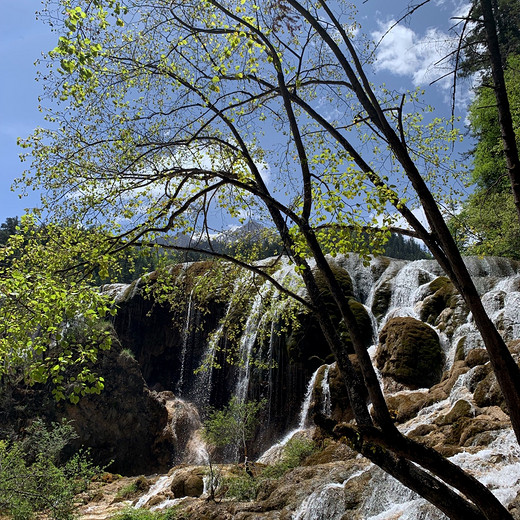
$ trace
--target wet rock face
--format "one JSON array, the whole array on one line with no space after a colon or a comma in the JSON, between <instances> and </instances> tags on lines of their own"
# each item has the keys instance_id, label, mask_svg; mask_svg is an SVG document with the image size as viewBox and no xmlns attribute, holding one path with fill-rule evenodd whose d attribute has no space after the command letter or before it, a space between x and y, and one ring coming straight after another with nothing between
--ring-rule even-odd
<instances>
[{"instance_id":1,"label":"wet rock face","mask_svg":"<svg viewBox=\"0 0 520 520\"><path fill-rule=\"evenodd\" d=\"M413 389L418 388L430 387L440 381L444 362L442 349L436 332L426 324L413 318L405 317L403 318L391 318L383 328L379 337L379 344L376 356L376 363L383 376Z\"/></svg>"},{"instance_id":2,"label":"wet rock face","mask_svg":"<svg viewBox=\"0 0 520 520\"><path fill-rule=\"evenodd\" d=\"M332 363L334 358L326 342L317 319L306 310L299 313L296 317L296 321L287 339L287 350L292 361L308 363L315 369L324 363ZM348 298L349 306L355 317L358 327L362 334L367 348L372 343L372 323L369 315L364 306L353 297L353 282L348 272L341 267L333 265L331 267L335 277L341 287L343 294ZM333 297L321 272L315 272L315 278L326 309L333 324L337 326L349 352L353 352L349 335L345 327L341 323L341 317Z\"/></svg>"},{"instance_id":3,"label":"wet rock face","mask_svg":"<svg viewBox=\"0 0 520 520\"><path fill-rule=\"evenodd\" d=\"M418 313L421 320L429 324L438 328L449 336L452 336L457 327L466 321L469 312L462 297L458 293L451 281L446 276L440 276L429 283L426 289L426 295L422 301L418 306Z\"/></svg>"},{"instance_id":4,"label":"wet rock face","mask_svg":"<svg viewBox=\"0 0 520 520\"><path fill-rule=\"evenodd\" d=\"M172 435L167 427L168 415L164 402L157 393L150 391L146 385L137 362L128 351L124 351L115 339L111 349L100 353L94 372L104 378L105 389L98 395L85 395L76 406L64 401L56 402L45 385L36 385L27 391L16 387L12 391L9 414L4 413L3 405L0 405L0 429L21 434L37 416L49 423L59 421L64 418L70 421L79 437L69 448L76 449L82 447L89 448L95 463L115 473L130 475L148 474L168 470L172 461Z\"/></svg>"},{"instance_id":5,"label":"wet rock face","mask_svg":"<svg viewBox=\"0 0 520 520\"><path fill-rule=\"evenodd\" d=\"M104 354L98 371L105 381L105 390L99 395L86 396L76 405L65 404L59 407L58 414L74 421L74 426L79 436L77 443L78 447L82 445L91 448L92 455L98 463L105 465L113 461L109 469L114 472L129 475L147 474L159 471L167 471L171 464L172 438L167 428L168 414L163 401L157 394L148 389L142 376L137 362L116 344L111 350Z\"/></svg>"}]
</instances>

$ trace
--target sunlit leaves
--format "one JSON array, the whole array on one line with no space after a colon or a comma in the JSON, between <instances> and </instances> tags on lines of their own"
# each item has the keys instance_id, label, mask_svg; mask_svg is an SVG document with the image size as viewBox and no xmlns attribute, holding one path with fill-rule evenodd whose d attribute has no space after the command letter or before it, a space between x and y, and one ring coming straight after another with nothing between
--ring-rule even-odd
<instances>
[{"instance_id":1,"label":"sunlit leaves","mask_svg":"<svg viewBox=\"0 0 520 520\"><path fill-rule=\"evenodd\" d=\"M61 35L49 57L48 94L61 103L49 113L49 129L39 129L23 144L34 160L22 183L27 187L43 190L43 207L53 219L83 230L93 228L98 237L119 235L123 244L153 243L157 240L175 241L179 237L195 238L232 224L272 217L277 211L290 230L292 257L306 256L308 244L302 230L311 229L327 252L336 253L357 250L367 259L369 253L380 250L398 209L418 203L404 170L402 158L395 155L369 111L364 109L325 37L285 2L272 2L266 10L249 0L155 1L147 5L131 0L123 5L111 0L87 2L62 0L50 19ZM457 194L453 180L461 170L449 157L452 143L459 138L448 122L439 121L422 105L420 92L400 93L374 88L384 117L435 196L448 204ZM85 265L94 261L100 274L110 273L110 251L95 248L98 258L86 253ZM357 27L349 15L352 6L338 3L347 35L357 39ZM318 23L330 30L320 6L307 2ZM346 47L339 29L332 38L336 45Z\"/></svg>"},{"instance_id":2,"label":"sunlit leaves","mask_svg":"<svg viewBox=\"0 0 520 520\"><path fill-rule=\"evenodd\" d=\"M63 246L77 242L71 236L78 235L77 231L38 227L33 219L24 216L19 232L11 237L4 248L0 249L0 362L0 375L16 378L23 378L30 383L49 383L56 399L68 399L73 402L86 393L99 393L103 387L103 381L93 370L99 351L107 349L111 346L111 331L104 321L113 312L109 300L93 288L75 277L69 278L67 274L68 264L74 261L74 250L61 248L51 243L56 240Z\"/></svg>"}]
</instances>

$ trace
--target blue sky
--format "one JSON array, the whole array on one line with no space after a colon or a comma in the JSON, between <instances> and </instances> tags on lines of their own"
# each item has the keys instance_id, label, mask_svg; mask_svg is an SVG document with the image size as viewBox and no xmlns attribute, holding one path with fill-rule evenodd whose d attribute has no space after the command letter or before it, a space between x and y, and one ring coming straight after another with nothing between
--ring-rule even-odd
<instances>
[{"instance_id":1,"label":"blue sky","mask_svg":"<svg viewBox=\"0 0 520 520\"><path fill-rule=\"evenodd\" d=\"M33 64L40 56L42 51L55 47L56 35L51 33L48 27L35 19L35 12L40 6L39 0L3 0L2 5L2 15L0 19L0 60L3 80L0 85L0 157L1 161L0 194L0 222L4 221L6 217L21 215L24 208L38 202L36 197L20 200L17 194L10 191L10 186L14 178L22 174L24 167L18 157L20 150L16 143L17 138L29 135L35 127L44 123L42 115L38 109L38 97L41 92L41 85L35 82L36 68Z\"/></svg>"},{"instance_id":2,"label":"blue sky","mask_svg":"<svg viewBox=\"0 0 520 520\"><path fill-rule=\"evenodd\" d=\"M3 77L0 87L0 156L1 160L0 195L0 223L6 218L22 214L25 208L38 204L37 194L21 199L9 189L13 180L20 175L29 163L22 164L18 156L21 151L16 144L17 137L24 137L30 134L34 128L46 124L38 108L38 97L42 92L41 85L35 81L36 69L34 63L42 54L56 46L57 35L41 22L36 20L35 13L41 6L39 0L3 0L0 21L0 63ZM456 0L431 0L429 4L417 11L411 20L395 28L383 41L378 49L378 60L374 68L378 74L377 83L386 82L396 88L409 89L419 85L427 89L427 101L439 110L439 115L448 114L450 93L447 82L429 86L430 81L443 73L432 66L445 53L449 27L454 23L449 18L463 10L467 2ZM408 0L367 0L359 2L361 30L372 35L376 39L396 20L400 18L409 4Z\"/></svg>"}]
</instances>

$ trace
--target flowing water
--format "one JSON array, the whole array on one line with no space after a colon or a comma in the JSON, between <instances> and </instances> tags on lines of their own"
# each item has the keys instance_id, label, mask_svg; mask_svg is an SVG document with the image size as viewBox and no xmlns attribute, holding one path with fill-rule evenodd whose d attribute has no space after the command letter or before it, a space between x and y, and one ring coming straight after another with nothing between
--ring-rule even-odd
<instances>
[{"instance_id":1,"label":"flowing water","mask_svg":"<svg viewBox=\"0 0 520 520\"><path fill-rule=\"evenodd\" d=\"M282 457L284 448L291 439L300 433L305 431L309 425L308 417L317 378L322 367L319 367L312 375L309 381L302 405L301 406L299 415L298 426L294 429L290 430L281 440L272 446L258 458L258 462L267 464L268 463L272 463L278 460Z\"/></svg>"},{"instance_id":2,"label":"flowing water","mask_svg":"<svg viewBox=\"0 0 520 520\"><path fill-rule=\"evenodd\" d=\"M363 504L357 509L360 520L442 520L444 516L422 499L377 468L372 467L354 472L346 480L325 482L302 500L291 516L293 520L339 520L349 512L345 494L356 479L370 477ZM375 330L380 330L392 316L418 317L421 303L429 292L429 284L443 273L434 261L425 260L413 262L392 261L386 265L376 258L370 266L366 266L355 255L334 260L351 272L356 296L367 308ZM520 339L520 276L517 264L499 259L466 259L467 264L481 293L486 310L506 339ZM515 498L520 483L520 449L510 428L496 431L487 448L479 451L469 450L450 458L485 483L506 504ZM240 368L235 371L232 388L234 394L244 401L254 393L251 388L254 355L260 329L270 331L264 353L269 364L276 356L273 338L277 318L278 292L265 282L253 298L239 343ZM309 411L313 405L328 417L333 412L329 376L331 365L323 365L311 375L300 408L294 410L293 426L281 440L266 449L257 461L270 464L280 459L285 445L296 435L305 435L313 427ZM449 331L437 329L446 358L446 371L453 365L457 348L467 353L472 349L482 347L482 341L470 314L457 307ZM464 399L476 410L471 385L477 366L459 377L448 398L423 408L416 417L399 427L406 434L421 425L432 424L440 414L446 414L458 400ZM208 456L197 433L200 425L196 406L177 403L176 425L191 424L189 438L179 441L183 447L182 462L204 463ZM213 332L204 348L203 357L209 366L208 371L197 374L194 395L185 397L200 406L209 403L214 381L213 361L218 347L225 339L225 331L222 325ZM192 317L190 297L188 301L182 346L180 375L176 387L179 392L187 375L184 365L188 343L187 337ZM370 310L383 289L389 293L386 311L376 318ZM264 396L272 398L273 370L265 370ZM276 276L280 282L287 281L293 267L285 265ZM147 495L157 494L169 481L161 478ZM130 290L128 286L111 286L106 290L118 295ZM141 508L149 498L142 497L138 503ZM319 389L316 384L320 370L322 375ZM230 301L226 314L234 312ZM320 403L312 403L318 394L321 399ZM269 416L265 425L272 424ZM302 295L301 287L294 287ZM376 353L373 346L369 352Z\"/></svg>"}]
</instances>

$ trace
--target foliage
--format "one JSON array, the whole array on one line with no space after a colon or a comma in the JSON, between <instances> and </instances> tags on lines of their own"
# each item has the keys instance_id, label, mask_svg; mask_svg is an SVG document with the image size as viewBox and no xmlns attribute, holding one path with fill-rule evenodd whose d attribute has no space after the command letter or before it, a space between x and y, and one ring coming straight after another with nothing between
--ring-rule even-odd
<instances>
[{"instance_id":1,"label":"foliage","mask_svg":"<svg viewBox=\"0 0 520 520\"><path fill-rule=\"evenodd\" d=\"M472 173L472 179L480 191L487 190L498 192L510 189L502 146L495 95L493 90L486 86L482 86L477 91L477 95L470 108L469 115L470 129L477 142L473 152L474 167ZM518 107L520 103L520 54L509 56L508 66L505 72L506 86L511 107ZM519 140L520 132L520 114L518 110L512 110L513 125Z\"/></svg>"},{"instance_id":2,"label":"foliage","mask_svg":"<svg viewBox=\"0 0 520 520\"><path fill-rule=\"evenodd\" d=\"M238 475L231 475L224 478L221 483L221 487L224 491L224 496L228 498L233 498L240 501L248 501L256 499L259 487L261 481L253 477L244 471L243 471Z\"/></svg>"},{"instance_id":3,"label":"foliage","mask_svg":"<svg viewBox=\"0 0 520 520\"><path fill-rule=\"evenodd\" d=\"M293 437L288 442L284 448L282 458L277 462L265 468L262 473L262 478L279 478L289 471L300 465L306 458L315 452L317 448L315 443L309 439Z\"/></svg>"},{"instance_id":4,"label":"foliage","mask_svg":"<svg viewBox=\"0 0 520 520\"><path fill-rule=\"evenodd\" d=\"M363 65L370 52L359 38L354 9L344 1L281 0L264 9L251 0L202 0L195 3L127 0L123 6L114 0L49 0L43 15L60 34L57 47L50 52L42 73L49 102L48 127L19 142L33 162L18 185L43 191L42 212L68 229L96 231L88 235L81 232L72 258L94 263L104 273L112 255L127 247L157 247L158 239L175 241L170 247L182 252L193 252L204 238L212 243L214 229L245 222L252 217L274 226L309 295L310 305L344 376L355 371L336 327L331 325L307 257L312 256L325 279L351 338L372 408L368 411L366 395L354 377L344 377L357 421L391 433L391 444L373 452L359 445L366 456L445 510L447 495L458 508L503 509L491 493L433 451L421 458L422 447L409 439L400 443L399 458L394 445L399 441L372 364L346 298L334 276L323 251L345 252L358 251L367 263L372 252L381 252L394 224L403 216L417 238L421 238L464 296L488 348L505 398L516 434L520 440L520 372L504 342L485 318L485 310L440 210L457 202L456 180L465 173L462 165L450 157L453 142L460 138L451 121L442 121L421 103L421 92L396 92L372 84ZM271 267L248 264L244 266L268 277ZM425 227L412 210L421 206L429 222ZM463 494L453 491L441 481L448 482ZM302 297L284 287L295 300ZM208 255L220 256L210 248Z\"/></svg>"},{"instance_id":5,"label":"foliage","mask_svg":"<svg viewBox=\"0 0 520 520\"><path fill-rule=\"evenodd\" d=\"M0 245L6 245L8 240L10 236L16 234L20 227L20 222L18 217L8 217L0 226Z\"/></svg>"},{"instance_id":6,"label":"foliage","mask_svg":"<svg viewBox=\"0 0 520 520\"><path fill-rule=\"evenodd\" d=\"M256 401L248 401L242 402L238 397L234 396L230 399L229 404L221 410L213 410L208 414L208 418L204 421L203 432L204 439L211 444L217 447L232 446L238 448L243 452L245 458L247 459L247 441L252 438L259 421L259 411L266 406L266 400Z\"/></svg>"},{"instance_id":7,"label":"foliage","mask_svg":"<svg viewBox=\"0 0 520 520\"><path fill-rule=\"evenodd\" d=\"M87 452L79 452L66 460L62 460L62 449L76 436L72 427L68 422L53 423L50 429L46 428L43 422L38 419L29 430L29 437L23 442L0 440L0 511L15 520L29 520L38 513L45 512L52 518L58 520L68 520L74 517L75 503L75 496L86 489L91 479L100 470L91 464Z\"/></svg>"},{"instance_id":8,"label":"foliage","mask_svg":"<svg viewBox=\"0 0 520 520\"><path fill-rule=\"evenodd\" d=\"M493 193L479 192L472 194L460 213L450 221L454 233L467 254L501 256L520 260L520 228L518 224L518 219L512 196L507 191L499 193Z\"/></svg>"},{"instance_id":9,"label":"foliage","mask_svg":"<svg viewBox=\"0 0 520 520\"><path fill-rule=\"evenodd\" d=\"M470 108L469 114L470 128L477 142L472 154L473 160L472 181L475 186L474 191L463 205L462 210L450 223L455 235L468 254L505 256L520 259L520 228L507 173L506 163L504 157L494 91L482 85L477 91L477 95ZM506 84L511 106L518 106L520 102L520 55L510 55L505 73ZM517 142L520 146L520 114L518 110L512 110L513 124L517 137Z\"/></svg>"},{"instance_id":10,"label":"foliage","mask_svg":"<svg viewBox=\"0 0 520 520\"><path fill-rule=\"evenodd\" d=\"M393 258L408 260L413 260L429 258L431 257L421 246L419 243L410 239L406 239L400 234L393 233L390 237L384 248L384 255Z\"/></svg>"},{"instance_id":11,"label":"foliage","mask_svg":"<svg viewBox=\"0 0 520 520\"><path fill-rule=\"evenodd\" d=\"M285 49L292 37L271 35L268 26L279 26L279 8L263 14L257 25L251 21L260 11L248 2L238 6L234 15L225 7L204 0L187 9L181 3L174 16L159 1L155 7L141 11L139 3L127 2L124 10L112 2L95 2L95 6L78 2L65 3L64 31L56 48L49 55L46 83L49 95L57 102L58 112L48 116L56 130L40 130L21 145L31 149L35 168L24 177L24 186L41 187L45 192L43 202L58 220L80 218L83 226L103 227L122 234L124 241L155 241L159 233L171 245L187 243L197 246L211 237L210 213L218 210L226 221L231 217L243 222L252 214L261 222L269 216L255 194L254 184L276 168L281 192L289 193L288 218L296 221L304 195L302 183L295 175L294 160L298 153L273 84L275 71L281 67L291 85L299 89L302 102L311 104L300 117L310 176L304 192L312 191L313 200L312 225L324 226L331 222L351 231L334 236L334 252L359 250L367 254L365 241L358 240L360 233L369 233L371 250L378 250L388 236L383 224L390 223L387 207L399 187L408 192L399 165L387 162L386 142L366 133L362 125L352 125L362 140L374 146L374 158L381 158L389 177L371 188L370 176L334 138L324 132L318 119L310 113L315 98L334 103L344 99L337 111L345 111L344 117L363 118L363 109L353 101L347 86L333 79L341 73L338 66L320 64L320 51L308 52L303 27L292 43L309 63L319 60L309 71L298 78L299 60ZM425 177L441 192L447 185L439 177L458 170L444 154L456 137L445 123L414 110L400 115L392 108L398 101L394 94L382 88L380 92L394 124L403 126L415 158L425 167ZM48 15L52 21L64 17L50 1ZM419 108L418 94L411 92L402 101ZM191 30L181 18L202 20ZM319 234L327 250L330 234ZM132 20L130 24L110 22L110 12L117 21ZM255 33L264 29L268 43ZM218 25L226 28L221 34L211 29ZM318 35L311 35L308 41L319 41ZM283 68L277 55L284 55ZM147 26L146 39L140 28ZM190 106L190 111L173 108ZM173 109L167 117L165 106ZM62 121L60 113L70 114ZM247 124L252 117L257 125Z\"/></svg>"},{"instance_id":12,"label":"foliage","mask_svg":"<svg viewBox=\"0 0 520 520\"><path fill-rule=\"evenodd\" d=\"M482 12L479 0L473 0L470 15L472 23L468 25L469 29L464 37L462 46L463 56L459 66L459 74L464 77L479 72L489 73L489 59L482 44L485 39L484 28L482 22ZM509 56L520 53L520 7L517 0L499 0L494 3L494 13L497 23L497 34L504 67ZM490 74L484 74L485 79Z\"/></svg>"},{"instance_id":13,"label":"foliage","mask_svg":"<svg viewBox=\"0 0 520 520\"><path fill-rule=\"evenodd\" d=\"M129 507L115 514L110 517L110 520L176 520L179 516L179 512L177 507L170 508L163 510L154 512L144 509L136 509Z\"/></svg>"},{"instance_id":14,"label":"foliage","mask_svg":"<svg viewBox=\"0 0 520 520\"><path fill-rule=\"evenodd\" d=\"M143 476L136 477L136 479L120 489L116 494L115 499L118 500L124 500L133 497L140 492L149 490L150 485L147 479Z\"/></svg>"},{"instance_id":15,"label":"foliage","mask_svg":"<svg viewBox=\"0 0 520 520\"><path fill-rule=\"evenodd\" d=\"M109 349L111 342L111 332L103 320L113 313L108 299L83 280L69 277L68 269L73 260L78 231L51 226L37 228L32 219L24 216L19 233L10 236L5 246L0 249L0 292L2 299L0 310L0 374L12 378L24 379L30 383L51 383L56 400L67 399L74 403L78 401L80 396L89 393L99 393L103 387L103 381L92 369L100 350ZM46 247L50 240L54 247Z\"/></svg>"},{"instance_id":16,"label":"foliage","mask_svg":"<svg viewBox=\"0 0 520 520\"><path fill-rule=\"evenodd\" d=\"M285 446L281 459L277 462L262 469L256 476L242 469L240 469L238 474L232 474L224 478L219 487L224 493L224 497L245 501L255 499L259 490L266 479L278 479L291 470L297 467L309 456L316 451L316 445L311 439L292 437Z\"/></svg>"}]
</instances>

